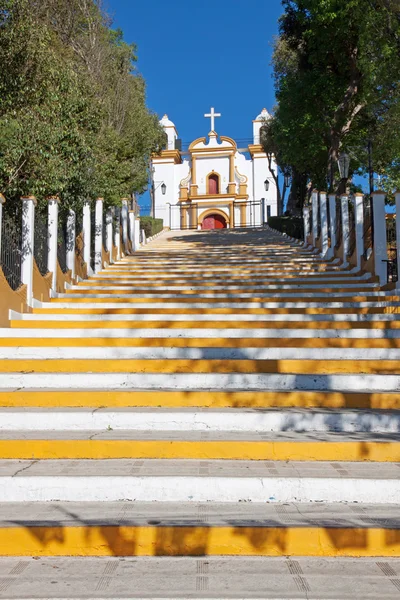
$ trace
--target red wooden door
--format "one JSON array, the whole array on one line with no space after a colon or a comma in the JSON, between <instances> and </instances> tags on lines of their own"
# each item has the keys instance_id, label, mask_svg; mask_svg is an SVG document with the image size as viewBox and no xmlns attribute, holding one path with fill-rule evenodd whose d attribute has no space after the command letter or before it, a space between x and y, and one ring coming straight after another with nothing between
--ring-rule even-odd
<instances>
[{"instance_id":1,"label":"red wooden door","mask_svg":"<svg viewBox=\"0 0 400 600\"><path fill-rule=\"evenodd\" d=\"M219 179L217 175L210 175L208 182L208 194L211 195L215 195L219 193L219 188L218 190L219 184Z\"/></svg>"},{"instance_id":2,"label":"red wooden door","mask_svg":"<svg viewBox=\"0 0 400 600\"><path fill-rule=\"evenodd\" d=\"M224 218L220 215L218 214L211 214L204 218L202 225L202 230L221 229L226 228L226 222Z\"/></svg>"}]
</instances>

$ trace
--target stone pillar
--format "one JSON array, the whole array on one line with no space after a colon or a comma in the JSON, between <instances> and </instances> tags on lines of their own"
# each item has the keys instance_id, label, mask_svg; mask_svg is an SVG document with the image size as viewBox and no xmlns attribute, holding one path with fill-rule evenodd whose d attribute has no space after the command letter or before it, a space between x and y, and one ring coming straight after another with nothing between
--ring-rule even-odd
<instances>
[{"instance_id":1,"label":"stone pillar","mask_svg":"<svg viewBox=\"0 0 400 600\"><path fill-rule=\"evenodd\" d=\"M27 305L32 307L33 301L33 275L34 253L34 235L35 209L37 202L35 196L31 196L27 197L22 197L22 220L21 269L21 282L27 286Z\"/></svg>"},{"instance_id":2,"label":"stone pillar","mask_svg":"<svg viewBox=\"0 0 400 600\"><path fill-rule=\"evenodd\" d=\"M328 259L333 258L336 244L336 194L329 194L328 198L329 206L330 235L330 247L327 254L326 258Z\"/></svg>"},{"instance_id":3,"label":"stone pillar","mask_svg":"<svg viewBox=\"0 0 400 600\"><path fill-rule=\"evenodd\" d=\"M122 200L121 214L122 234L122 238L124 249L125 254L128 254L129 249L128 240L128 199L124 198Z\"/></svg>"},{"instance_id":4,"label":"stone pillar","mask_svg":"<svg viewBox=\"0 0 400 600\"><path fill-rule=\"evenodd\" d=\"M312 244L315 248L316 245L316 241L318 236L318 191L314 190L312 193Z\"/></svg>"},{"instance_id":5,"label":"stone pillar","mask_svg":"<svg viewBox=\"0 0 400 600\"><path fill-rule=\"evenodd\" d=\"M304 247L306 247L309 245L308 242L308 238L310 235L310 212L309 207L303 207L303 211L304 231Z\"/></svg>"},{"instance_id":6,"label":"stone pillar","mask_svg":"<svg viewBox=\"0 0 400 600\"><path fill-rule=\"evenodd\" d=\"M321 230L321 239L322 243L321 248L321 254L323 258L326 258L328 253L329 248L328 229L328 224L327 201L327 196L326 192L320 192L320 208Z\"/></svg>"},{"instance_id":7,"label":"stone pillar","mask_svg":"<svg viewBox=\"0 0 400 600\"><path fill-rule=\"evenodd\" d=\"M364 253L364 214L363 205L364 195L361 193L356 193L354 196L355 225L356 245L356 249L357 269L361 269L361 263L362 257Z\"/></svg>"},{"instance_id":8,"label":"stone pillar","mask_svg":"<svg viewBox=\"0 0 400 600\"><path fill-rule=\"evenodd\" d=\"M374 255L375 275L379 276L380 285L385 285L387 282L387 262L388 258L387 245L386 220L385 201L386 194L382 191L377 191L372 194L373 209L374 241L373 245Z\"/></svg>"},{"instance_id":9,"label":"stone pillar","mask_svg":"<svg viewBox=\"0 0 400 600\"><path fill-rule=\"evenodd\" d=\"M102 270L103 266L102 259L102 250L103 244L102 240L103 230L103 198L97 198L95 206L95 233L94 231L95 239L95 258L94 262L95 268L94 267L95 273L97 273Z\"/></svg>"},{"instance_id":10,"label":"stone pillar","mask_svg":"<svg viewBox=\"0 0 400 600\"><path fill-rule=\"evenodd\" d=\"M113 228L112 219L113 221L112 211L109 209L106 214L106 241L109 258L108 262L110 264L114 263L112 254L113 244Z\"/></svg>"},{"instance_id":11,"label":"stone pillar","mask_svg":"<svg viewBox=\"0 0 400 600\"><path fill-rule=\"evenodd\" d=\"M76 273L75 263L76 231L76 216L74 210L70 210L67 219L66 246L66 260L67 268L71 271L71 275L72 279L75 279Z\"/></svg>"},{"instance_id":12,"label":"stone pillar","mask_svg":"<svg viewBox=\"0 0 400 600\"><path fill-rule=\"evenodd\" d=\"M48 270L52 275L51 289L56 292L57 288L57 279L58 261L57 257L58 239L58 222L59 198L55 197L49 197L48 200Z\"/></svg>"},{"instance_id":13,"label":"stone pillar","mask_svg":"<svg viewBox=\"0 0 400 600\"><path fill-rule=\"evenodd\" d=\"M3 209L3 205L5 202L5 198L0 192L0 256L1 254L1 245L2 239L1 241L2 231L2 227Z\"/></svg>"},{"instance_id":14,"label":"stone pillar","mask_svg":"<svg viewBox=\"0 0 400 600\"><path fill-rule=\"evenodd\" d=\"M396 218L396 237L397 259L397 264L398 280L396 286L399 290L400 286L400 191L395 192Z\"/></svg>"},{"instance_id":15,"label":"stone pillar","mask_svg":"<svg viewBox=\"0 0 400 600\"><path fill-rule=\"evenodd\" d=\"M131 210L130 209L128 214L129 218L129 237L133 252L135 249L135 220L136 214L135 216L135 211Z\"/></svg>"},{"instance_id":16,"label":"stone pillar","mask_svg":"<svg viewBox=\"0 0 400 600\"><path fill-rule=\"evenodd\" d=\"M115 219L114 242L117 251L116 254L116 259L118 262L121 258L121 237L120 232L121 214L121 210L118 206L114 210Z\"/></svg>"},{"instance_id":17,"label":"stone pillar","mask_svg":"<svg viewBox=\"0 0 400 600\"><path fill-rule=\"evenodd\" d=\"M346 193L341 196L341 206L342 228L342 258L344 266L347 266L348 262L348 255L350 244L349 212L348 197Z\"/></svg>"},{"instance_id":18,"label":"stone pillar","mask_svg":"<svg viewBox=\"0 0 400 600\"><path fill-rule=\"evenodd\" d=\"M83 208L83 257L87 267L87 272L88 276L92 275L93 273L91 266L91 217L90 202L85 200Z\"/></svg>"},{"instance_id":19,"label":"stone pillar","mask_svg":"<svg viewBox=\"0 0 400 600\"><path fill-rule=\"evenodd\" d=\"M135 218L134 229L134 249L135 251L139 250L140 246L140 220L139 218Z\"/></svg>"}]
</instances>

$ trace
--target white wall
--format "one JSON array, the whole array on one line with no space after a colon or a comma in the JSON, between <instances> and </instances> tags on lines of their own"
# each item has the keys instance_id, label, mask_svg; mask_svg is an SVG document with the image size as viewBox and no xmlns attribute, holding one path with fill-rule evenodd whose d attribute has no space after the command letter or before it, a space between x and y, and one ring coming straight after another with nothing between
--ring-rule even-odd
<instances>
[{"instance_id":1,"label":"white wall","mask_svg":"<svg viewBox=\"0 0 400 600\"><path fill-rule=\"evenodd\" d=\"M197 158L196 162L197 166L196 170L197 174L198 194L203 195L208 194L207 185L207 175L211 173L213 170L220 175L220 193L227 193L227 189L229 181L229 156L224 157Z\"/></svg>"}]
</instances>

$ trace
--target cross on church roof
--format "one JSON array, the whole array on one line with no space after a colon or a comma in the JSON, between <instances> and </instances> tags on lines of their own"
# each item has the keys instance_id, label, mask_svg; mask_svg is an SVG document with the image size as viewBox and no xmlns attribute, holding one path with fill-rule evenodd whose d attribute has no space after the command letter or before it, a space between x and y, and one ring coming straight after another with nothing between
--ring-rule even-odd
<instances>
[{"instance_id":1,"label":"cross on church roof","mask_svg":"<svg viewBox=\"0 0 400 600\"><path fill-rule=\"evenodd\" d=\"M213 106L210 113L203 116L206 118L211 118L211 131L215 131L215 119L216 117L220 117L222 116L221 113L215 113L215 110Z\"/></svg>"}]
</instances>

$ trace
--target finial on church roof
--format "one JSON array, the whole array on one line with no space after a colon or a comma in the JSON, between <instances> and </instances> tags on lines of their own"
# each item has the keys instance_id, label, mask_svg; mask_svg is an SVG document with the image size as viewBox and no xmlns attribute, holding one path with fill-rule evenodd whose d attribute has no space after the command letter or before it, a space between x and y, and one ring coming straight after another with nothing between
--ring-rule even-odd
<instances>
[{"instance_id":1,"label":"finial on church roof","mask_svg":"<svg viewBox=\"0 0 400 600\"><path fill-rule=\"evenodd\" d=\"M160 121L161 126L166 127L175 127L175 125L169 118L167 114L164 114L163 118Z\"/></svg>"},{"instance_id":2,"label":"finial on church roof","mask_svg":"<svg viewBox=\"0 0 400 600\"><path fill-rule=\"evenodd\" d=\"M270 118L270 115L267 109L265 108L263 108L261 112L256 118L255 120L258 121L262 121Z\"/></svg>"}]
</instances>

